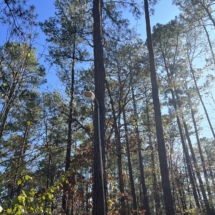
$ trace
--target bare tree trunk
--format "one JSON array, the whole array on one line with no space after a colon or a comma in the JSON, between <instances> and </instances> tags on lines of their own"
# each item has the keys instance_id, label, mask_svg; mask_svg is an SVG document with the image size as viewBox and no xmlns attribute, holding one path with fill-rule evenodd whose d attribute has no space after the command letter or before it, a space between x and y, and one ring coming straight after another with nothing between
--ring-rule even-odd
<instances>
[{"instance_id":1,"label":"bare tree trunk","mask_svg":"<svg viewBox=\"0 0 215 215\"><path fill-rule=\"evenodd\" d=\"M12 105L13 103L14 97L15 91L16 93L16 88L18 84L21 77L20 76L17 71L16 77L15 75L15 79L16 79L18 80L14 80L11 87L5 107L2 112L1 114L2 116L0 119L1 120L0 133L0 139L2 138L8 116L9 113Z\"/></svg>"},{"instance_id":2,"label":"bare tree trunk","mask_svg":"<svg viewBox=\"0 0 215 215\"><path fill-rule=\"evenodd\" d=\"M212 15L209 10L207 6L201 1L198 1L199 3L203 8L206 12L209 18L213 24L215 28L215 21L212 16Z\"/></svg>"},{"instance_id":3,"label":"bare tree trunk","mask_svg":"<svg viewBox=\"0 0 215 215\"><path fill-rule=\"evenodd\" d=\"M213 214L213 210L210 207L207 196L205 191L204 186L199 170L196 158L192 145L189 135L189 133L187 127L187 126L183 117L182 117L184 128L185 129L185 133L188 143L191 153L192 159L194 163L194 167L196 171L196 173L200 186L201 191L203 198L205 206L207 211L207 215ZM174 92L171 88L172 97L175 109L176 112L177 110L176 102L175 97L176 94L176 98L179 100L178 94L176 92L174 96ZM168 76L169 78L169 74L167 69ZM195 176L194 174L193 176ZM191 163L190 164L191 166Z\"/></svg>"},{"instance_id":4,"label":"bare tree trunk","mask_svg":"<svg viewBox=\"0 0 215 215\"><path fill-rule=\"evenodd\" d=\"M209 169L210 177L212 182L213 188L214 193L215 191L215 182L214 177L215 179L214 175L213 170L212 172L213 168L213 165L209 159L209 156L206 149L205 148L204 146L207 161Z\"/></svg>"},{"instance_id":5,"label":"bare tree trunk","mask_svg":"<svg viewBox=\"0 0 215 215\"><path fill-rule=\"evenodd\" d=\"M213 60L214 66L215 64L215 57L212 44L210 38L210 36L206 27L202 20L202 18L200 23L200 21L198 22L202 25L206 35L210 49L212 58Z\"/></svg>"},{"instance_id":6,"label":"bare tree trunk","mask_svg":"<svg viewBox=\"0 0 215 215\"><path fill-rule=\"evenodd\" d=\"M196 205L200 210L200 204L198 199L197 190L195 184L194 175L193 177L191 163L188 151L187 152L187 147L184 139L184 135L183 135L181 123L179 117L177 113L178 108L176 104L175 93L172 88L170 90L173 102L174 109L176 114L176 118L179 131L182 145L184 152L186 162L188 170L189 178L190 178L190 182L192 186L193 193ZM167 74L169 84L173 84L171 82L171 79L169 71L166 60L164 53L162 53L165 66L165 67ZM177 97L177 94L176 95Z\"/></svg>"},{"instance_id":7,"label":"bare tree trunk","mask_svg":"<svg viewBox=\"0 0 215 215\"><path fill-rule=\"evenodd\" d=\"M192 172L190 157L189 156L185 141L184 142L184 137L183 135L181 123L179 118L178 115L176 115L177 123L179 131L182 144L184 153L185 154L185 158L187 166L189 178L190 178L190 182L192 186L193 193L195 201L197 207L200 208L200 204L198 198L197 192L194 179ZM176 113L177 113L177 109L178 109L176 105L175 94L174 96L174 92L171 88L171 92L173 101L174 108Z\"/></svg>"},{"instance_id":8,"label":"bare tree trunk","mask_svg":"<svg viewBox=\"0 0 215 215\"><path fill-rule=\"evenodd\" d=\"M156 211L156 215L162 214L161 213L160 207L161 209L160 201L160 197L158 192L157 191L158 188L157 183L157 179L155 169L154 151L153 144L152 145L151 131L150 121L149 116L148 103L146 104L147 120L147 124L148 130L149 136L148 134L149 139L149 143L152 148L151 157L153 173L152 172L153 178L153 190L154 188L153 192L155 204Z\"/></svg>"},{"instance_id":9,"label":"bare tree trunk","mask_svg":"<svg viewBox=\"0 0 215 215\"><path fill-rule=\"evenodd\" d=\"M175 213L174 209L173 202L170 185L169 174L167 162L167 158L164 139L162 122L161 115L160 105L158 93L158 88L156 74L153 49L152 44L150 20L148 2L148 0L144 0L145 18L146 22L147 42L149 54L150 65L150 69L152 88L152 94L154 106L155 120L157 137L158 145L158 152L159 156L161 173L162 181L162 186L163 190L165 207L166 211L166 215L174 215Z\"/></svg>"},{"instance_id":10,"label":"bare tree trunk","mask_svg":"<svg viewBox=\"0 0 215 215\"><path fill-rule=\"evenodd\" d=\"M210 199L211 202L212 200L212 195L210 189L208 175L206 169L205 162L202 150L200 141L197 127L195 118L195 114L193 108L193 107L189 93L188 91L187 96L188 96L188 100L191 111L192 120L195 131L196 138L198 147L201 160L202 165L203 167L203 171L206 182L207 191ZM188 90L187 86L187 82L185 86L186 88L186 90Z\"/></svg>"},{"instance_id":11,"label":"bare tree trunk","mask_svg":"<svg viewBox=\"0 0 215 215\"><path fill-rule=\"evenodd\" d=\"M68 124L67 143L66 153L65 166L65 171L68 171L70 164L71 159L70 158L71 154L72 138L72 126L73 118L74 100L74 85L75 67L75 54L76 44L75 46L76 40L76 33L74 33L73 49L72 56L72 64L71 79L70 98L69 109ZM65 186L64 193L62 199L62 207L66 214L69 215L69 208L67 203L68 199L68 195L66 195L66 188Z\"/></svg>"},{"instance_id":12,"label":"bare tree trunk","mask_svg":"<svg viewBox=\"0 0 215 215\"><path fill-rule=\"evenodd\" d=\"M178 116L177 118L177 122L179 129L181 140L183 148L183 149L185 156L186 163L187 165L188 173L190 180L190 181L192 188L195 201L197 207L200 209L200 205L197 192L196 189L194 178L192 173L191 162L188 152L183 136L181 124Z\"/></svg>"},{"instance_id":13,"label":"bare tree trunk","mask_svg":"<svg viewBox=\"0 0 215 215\"><path fill-rule=\"evenodd\" d=\"M197 142L198 147L200 155L201 161L203 168L204 176L206 181L207 189L208 194L212 202L212 196L209 184L209 181L207 172L205 164L205 162L203 154L201 147L201 145L199 137L197 128L195 118L193 109L191 107L191 113L194 126L195 130L195 131Z\"/></svg>"},{"instance_id":14,"label":"bare tree trunk","mask_svg":"<svg viewBox=\"0 0 215 215\"><path fill-rule=\"evenodd\" d=\"M143 196L144 201L143 204L144 208L146 211L145 215L151 215L150 210L148 198L147 190L145 182L144 168L143 163L142 154L141 152L142 150L140 137L139 133L138 124L137 118L138 119L136 103L135 101L134 90L132 86L132 96L134 111L135 128L136 138L137 136L138 148L139 166L141 179L141 183Z\"/></svg>"},{"instance_id":15,"label":"bare tree trunk","mask_svg":"<svg viewBox=\"0 0 215 215\"><path fill-rule=\"evenodd\" d=\"M94 168L93 166L94 172L93 197L93 210L92 215L106 215L107 211L106 190L105 192L106 186L106 177L104 169L105 169L105 105L104 101L105 97L105 73L104 66L103 53L102 38L103 40L102 31L102 0L93 0L93 21L94 19L93 28L93 33L94 55L94 68L95 90L95 96L98 102L98 105L95 101L94 120ZM100 154L100 148L99 146L101 142L102 154ZM103 161L103 168L101 165L101 161ZM99 131L100 133L100 141L99 138Z\"/></svg>"},{"instance_id":16,"label":"bare tree trunk","mask_svg":"<svg viewBox=\"0 0 215 215\"><path fill-rule=\"evenodd\" d=\"M214 213L212 209L210 207L207 197L204 187L204 185L200 174L199 169L197 165L197 161L195 155L189 135L186 123L184 122L183 122L185 130L186 135L190 149L192 157L193 163L194 161L194 166L196 170L197 177L199 181L200 187L204 202L206 210L207 210L207 215L214 215Z\"/></svg>"},{"instance_id":17,"label":"bare tree trunk","mask_svg":"<svg viewBox=\"0 0 215 215\"><path fill-rule=\"evenodd\" d=\"M182 205L182 210L183 210L182 212L186 215L188 214L185 212L187 209L186 201L185 197L184 188L182 182L179 180L181 180L177 174L176 177L176 182L178 189L179 194L181 203Z\"/></svg>"},{"instance_id":18,"label":"bare tree trunk","mask_svg":"<svg viewBox=\"0 0 215 215\"><path fill-rule=\"evenodd\" d=\"M196 89L197 92L202 105L206 116L208 122L212 133L213 135L214 141L215 139L215 133L213 128L209 117L208 114L207 110L204 103L198 87L194 72L194 71L191 64L190 59L189 61L190 69L194 82Z\"/></svg>"},{"instance_id":19,"label":"bare tree trunk","mask_svg":"<svg viewBox=\"0 0 215 215\"><path fill-rule=\"evenodd\" d=\"M118 170L119 184L120 192L123 193L124 193L124 183L123 178L122 165L122 161L121 144L119 130L117 124L117 120L115 112L114 105L110 90L109 85L107 81L105 81L108 92L110 99L110 100L112 111L114 122L115 139L116 141L116 152L117 156ZM121 196L121 213L122 215L125 214L125 200L124 196ZM124 107L123 110L124 112ZM121 111L120 109L119 111Z\"/></svg>"},{"instance_id":20,"label":"bare tree trunk","mask_svg":"<svg viewBox=\"0 0 215 215\"><path fill-rule=\"evenodd\" d=\"M128 138L127 119L126 121L126 117L125 110L123 107L123 118L124 122L125 134L126 148L127 156L129 171L129 177L131 186L131 190L133 201L133 210L137 210L137 201L135 189L134 184L134 182L132 170L132 165L130 155L129 143ZM137 213L134 213L134 215L137 215Z\"/></svg>"}]
</instances>

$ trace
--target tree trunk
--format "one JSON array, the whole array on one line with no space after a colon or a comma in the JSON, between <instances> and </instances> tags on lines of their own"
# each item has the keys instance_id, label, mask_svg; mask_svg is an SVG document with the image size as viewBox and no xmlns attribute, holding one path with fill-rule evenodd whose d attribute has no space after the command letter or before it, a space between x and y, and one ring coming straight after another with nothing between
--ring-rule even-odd
<instances>
[{"instance_id":1,"label":"tree trunk","mask_svg":"<svg viewBox=\"0 0 215 215\"><path fill-rule=\"evenodd\" d=\"M14 80L10 90L10 93L9 93L7 102L5 106L6 106L2 113L1 114L2 117L0 118L1 122L0 131L0 139L1 141L6 124L7 118L11 108L12 104L13 104L14 96L18 82L19 82L20 78L17 73L15 77L15 80L17 77L17 81Z\"/></svg>"},{"instance_id":2,"label":"tree trunk","mask_svg":"<svg viewBox=\"0 0 215 215\"><path fill-rule=\"evenodd\" d=\"M76 44L75 46L76 38L76 33L74 33L73 49L72 56L72 64L71 79L70 98L69 110L68 123L67 143L66 154L65 167L65 171L69 171L68 170L70 166L70 161L72 141L72 126L73 118L74 100L74 85L75 67L75 54ZM66 207L69 205L65 202L68 201L68 197L65 195L66 189L64 189L64 193L62 199L62 207L66 214L69 215L69 207Z\"/></svg>"},{"instance_id":3,"label":"tree trunk","mask_svg":"<svg viewBox=\"0 0 215 215\"><path fill-rule=\"evenodd\" d=\"M212 58L213 60L214 66L215 64L215 57L212 44L210 38L210 36L206 27L202 20L201 19L201 23L200 21L198 22L202 25L206 35L210 49Z\"/></svg>"},{"instance_id":4,"label":"tree trunk","mask_svg":"<svg viewBox=\"0 0 215 215\"><path fill-rule=\"evenodd\" d=\"M118 170L119 184L120 192L123 193L124 193L124 183L123 178L122 165L122 161L121 144L119 130L117 124L117 120L115 112L114 105L110 90L109 85L107 81L105 81L108 92L110 99L110 100L112 111L114 122L115 139L116 141L116 152L117 156ZM121 196L121 214L124 215L125 213L125 200L124 196Z\"/></svg>"},{"instance_id":5,"label":"tree trunk","mask_svg":"<svg viewBox=\"0 0 215 215\"><path fill-rule=\"evenodd\" d=\"M142 155L141 150L142 152L141 142L139 133L138 124L138 120L137 109L134 94L134 90L132 86L132 96L134 112L135 127L135 131L138 145L138 149L139 165L141 179L141 183L143 196L144 201L143 204L144 208L146 211L145 215L151 215L150 210L148 198L147 190L145 182L144 168L143 163Z\"/></svg>"},{"instance_id":6,"label":"tree trunk","mask_svg":"<svg viewBox=\"0 0 215 215\"><path fill-rule=\"evenodd\" d=\"M214 215L213 211L210 207L206 194L204 187L204 185L200 174L199 169L197 165L197 161L195 155L189 135L186 123L184 122L183 122L185 130L186 135L190 149L192 157L194 164L194 166L196 170L197 177L199 181L200 187L204 202L206 210L207 210L207 215Z\"/></svg>"},{"instance_id":7,"label":"tree trunk","mask_svg":"<svg viewBox=\"0 0 215 215\"><path fill-rule=\"evenodd\" d=\"M188 172L190 180L191 186L192 184L193 193L195 201L197 207L200 208L200 206L197 193L194 179L192 172L191 162L190 159L187 149L186 144L184 140L182 129L181 123L179 117L177 116L176 115L177 123L179 131L182 144L184 153L185 154L185 158L188 170ZM171 91L174 107L176 113L177 113L177 109L175 97L173 90L171 88Z\"/></svg>"},{"instance_id":8,"label":"tree trunk","mask_svg":"<svg viewBox=\"0 0 215 215\"><path fill-rule=\"evenodd\" d=\"M190 59L189 61L190 69L194 82L196 89L197 92L202 105L206 116L207 117L207 121L208 121L211 131L213 135L214 141L215 139L215 133L213 128L209 117L208 114L207 110L205 106L201 95L199 90L195 76L194 71L191 64Z\"/></svg>"},{"instance_id":9,"label":"tree trunk","mask_svg":"<svg viewBox=\"0 0 215 215\"><path fill-rule=\"evenodd\" d=\"M173 106L176 114L176 118L179 131L182 145L185 156L186 164L187 164L188 172L190 180L190 182L192 186L193 193L195 201L197 207L200 208L200 204L199 202L196 188L195 183L194 177L192 173L192 170L190 158L188 153L186 144L184 139L184 135L183 135L181 123L179 117L177 113L178 108L176 104L175 94L172 88L170 88L170 90L173 102ZM170 75L166 60L164 53L162 53L163 58L165 67L167 74L169 84L172 84L171 81ZM176 95L177 97L177 94Z\"/></svg>"},{"instance_id":10,"label":"tree trunk","mask_svg":"<svg viewBox=\"0 0 215 215\"><path fill-rule=\"evenodd\" d=\"M183 186L182 181L181 183L180 179L178 175L176 175L176 182L178 189L179 194L181 203L182 205L183 212L187 210L186 200ZM183 213L186 215L187 215L187 213Z\"/></svg>"},{"instance_id":11,"label":"tree trunk","mask_svg":"<svg viewBox=\"0 0 215 215\"><path fill-rule=\"evenodd\" d=\"M192 120L195 131L196 138L199 151L200 156L203 169L204 177L205 177L207 190L210 200L211 201L213 200L212 195L210 189L208 175L206 169L205 162L202 150L200 141L197 127L195 118L195 114L193 108L193 107L189 93L188 91L187 97L188 95L188 100L191 111ZM187 84L186 82L185 88L186 86L186 90L188 90Z\"/></svg>"},{"instance_id":12,"label":"tree trunk","mask_svg":"<svg viewBox=\"0 0 215 215\"><path fill-rule=\"evenodd\" d=\"M132 170L132 165L130 155L129 143L128 138L127 119L126 121L126 117L125 110L123 107L123 118L124 122L125 136L126 148L127 156L129 171L129 175L131 190L133 201L133 210L137 210L137 202L136 193L135 191L134 182ZM134 213L134 215L137 215L137 213Z\"/></svg>"},{"instance_id":13,"label":"tree trunk","mask_svg":"<svg viewBox=\"0 0 215 215\"><path fill-rule=\"evenodd\" d=\"M191 153L192 159L194 163L194 167L196 171L197 176L200 186L201 191L204 201L207 212L207 215L211 214L212 215L213 213L213 212L210 208L206 193L204 187L204 186L199 170L196 158L192 145L189 135L188 129L183 117L182 118L185 131L185 133L188 143ZM175 111L177 111L176 100L175 101L175 96L176 94L176 98L179 100L178 94L176 92L174 96L174 92L171 88L172 97L174 105ZM169 78L169 74L167 69L168 76ZM190 164L191 166L191 161ZM195 176L194 174L193 176ZM197 182L196 183L197 185Z\"/></svg>"},{"instance_id":14,"label":"tree trunk","mask_svg":"<svg viewBox=\"0 0 215 215\"><path fill-rule=\"evenodd\" d=\"M154 150L152 142L151 133L151 129L149 116L148 103L146 104L147 120L147 124L148 130L147 128L149 135L148 134L149 142L149 143L152 148L151 157L153 173L152 172L153 180L153 190L154 188L153 192L155 204L156 211L156 215L162 214L161 213L160 207L161 209L160 201L160 197L158 192L157 191L158 187L157 185L157 181L155 165L154 154Z\"/></svg>"},{"instance_id":15,"label":"tree trunk","mask_svg":"<svg viewBox=\"0 0 215 215\"><path fill-rule=\"evenodd\" d=\"M212 196L209 184L209 181L207 172L205 164L205 162L203 154L201 147L201 145L199 137L197 128L195 118L193 109L191 107L191 112L193 123L195 130L195 131L197 142L198 147L200 155L201 161L203 168L204 175L206 182L207 187L207 191L211 201L212 201Z\"/></svg>"},{"instance_id":16,"label":"tree trunk","mask_svg":"<svg viewBox=\"0 0 215 215\"><path fill-rule=\"evenodd\" d=\"M203 7L207 14L212 23L213 23L213 24L215 28L215 21L212 16L207 6L205 4L204 6L204 2L203 4L200 0L199 3L202 7Z\"/></svg>"},{"instance_id":17,"label":"tree trunk","mask_svg":"<svg viewBox=\"0 0 215 215\"><path fill-rule=\"evenodd\" d=\"M161 115L160 105L158 93L158 88L155 69L154 56L152 44L151 32L150 21L148 4L148 0L144 0L145 18L146 22L147 42L149 54L150 65L150 69L152 88L152 94L154 107L155 119L157 137L158 145L158 152L159 156L161 173L162 181L162 186L163 190L165 207L166 211L166 215L174 215L175 213L174 209L173 202L170 185L169 174L167 162L167 158L163 133L163 129Z\"/></svg>"},{"instance_id":18,"label":"tree trunk","mask_svg":"<svg viewBox=\"0 0 215 215\"><path fill-rule=\"evenodd\" d=\"M180 135L181 141L183 147L184 155L185 153L185 158L188 170L189 178L190 178L190 182L192 186L193 193L195 201L197 207L200 208L200 204L199 202L197 193L194 179L192 172L191 163L189 155L187 150L186 143L185 143L183 134L182 129L181 123L179 118L178 115L176 115L177 123ZM174 92L171 88L171 92L173 101L173 105L176 113L177 113L178 107L177 109L176 102ZM168 74L168 69L167 72Z\"/></svg>"},{"instance_id":19,"label":"tree trunk","mask_svg":"<svg viewBox=\"0 0 215 215\"><path fill-rule=\"evenodd\" d=\"M182 144L184 153L185 154L185 158L188 170L188 174L190 179L190 181L192 188L195 201L197 207L200 209L200 205L197 192L196 189L194 178L192 172L191 163L189 155L187 149L183 136L181 124L178 116L177 118L177 122L180 134Z\"/></svg>"},{"instance_id":20,"label":"tree trunk","mask_svg":"<svg viewBox=\"0 0 215 215\"><path fill-rule=\"evenodd\" d=\"M103 171L105 168L105 106L104 102L105 96L105 75L103 55L102 36L102 0L93 0L93 21L94 19L93 28L93 33L94 55L94 69L95 91L95 96L98 102L98 105L95 101L94 118L94 162L93 166L94 170L93 198L93 210L92 215L106 215L107 213L106 193L105 190L106 188L105 171ZM101 152L100 149L100 142L101 144ZM101 160L103 164L101 167ZM100 141L99 138L99 132L100 134Z\"/></svg>"}]
</instances>

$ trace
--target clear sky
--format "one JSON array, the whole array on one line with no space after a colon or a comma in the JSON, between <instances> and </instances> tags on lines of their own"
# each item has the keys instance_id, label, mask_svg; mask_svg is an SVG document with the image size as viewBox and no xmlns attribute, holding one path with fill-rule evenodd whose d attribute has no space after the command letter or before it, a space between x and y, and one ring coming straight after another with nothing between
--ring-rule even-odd
<instances>
[{"instance_id":1,"label":"clear sky","mask_svg":"<svg viewBox=\"0 0 215 215\"><path fill-rule=\"evenodd\" d=\"M160 23L164 24L168 22L172 19L177 15L179 11L177 10L176 6L172 5L172 0L160 0L156 6L155 7L155 12L153 16L151 18L151 26L152 26L159 22ZM55 15L55 11L54 0L27 0L27 4L36 6L35 7L36 13L38 14L37 21L39 22L43 22L49 18L50 17ZM50 68L46 62L45 63L44 58L40 58L41 63L46 65L47 71L47 85L42 87L46 87L49 86L50 90L54 88L59 90L59 88L61 85L58 79L55 75L55 73L54 68ZM144 41L146 39L145 32L146 31L145 26L145 19L143 14L141 18L142 19L136 20L134 19L131 13L129 14L126 10L126 17L130 20L131 26L131 27L135 26L137 30L137 31L141 36ZM37 52L39 57L42 52L46 54L48 54L47 50L46 49L48 45L45 40L45 36L38 26L37 30L39 34L40 35L36 38L36 42L35 44L38 50ZM1 24L0 27L1 32L0 37L0 45L4 44L6 40L6 33L5 29Z\"/></svg>"},{"instance_id":2,"label":"clear sky","mask_svg":"<svg viewBox=\"0 0 215 215\"><path fill-rule=\"evenodd\" d=\"M154 13L155 14L150 17L151 24L151 28L158 23L162 24L166 24L167 23L171 20L175 18L179 13L179 12L178 8L174 5L172 4L172 0L159 0L155 7ZM139 25L140 25L137 30L139 31L137 32L142 34L144 40L146 39L145 34L146 29L145 28L145 17L143 13L141 20L138 20Z\"/></svg>"},{"instance_id":3,"label":"clear sky","mask_svg":"<svg viewBox=\"0 0 215 215\"><path fill-rule=\"evenodd\" d=\"M156 25L154 24L159 23L164 24L168 22L180 13L176 6L172 4L172 0L160 0L156 6L155 7L155 12L153 16L151 16L151 26ZM55 10L54 4L54 0L44 0L46 1L38 0L28 0L28 4L32 4L35 5L38 16L37 20L42 22L52 16L54 16ZM130 23L131 21L131 26L136 26L138 32L143 38L145 41L145 19L144 15L137 21L133 18L131 14L128 14L128 12L126 12L126 17L129 17ZM45 38L41 30L39 36L37 40L41 42L40 43L44 45L45 43Z\"/></svg>"},{"instance_id":4,"label":"clear sky","mask_svg":"<svg viewBox=\"0 0 215 215\"><path fill-rule=\"evenodd\" d=\"M175 5L172 5L172 0L160 0L156 6L155 7L155 11L153 16L151 16L151 27L156 24L158 23L165 24L169 22L171 20L175 18L179 13L179 11ZM54 4L54 0L28 0L28 4L31 5L35 5L36 9L36 12L38 15L37 21L43 22L44 21L49 18L49 17L54 16L55 10ZM42 89L46 89L48 85L50 90L57 89L57 90L61 90L61 86L62 86L55 74L55 68L49 68L48 63L44 61L44 58L40 58L40 62L45 65L45 66L47 70L47 80L48 80L47 84L42 87ZM131 25L131 26L135 26L142 39L145 40L146 38L145 34L146 30L145 25L145 20L144 13L141 18L142 19L136 20L134 19L131 14L129 14L126 10L125 15L130 21ZM38 55L39 57L40 53L44 51L44 49L46 50L47 45L45 40L45 36L38 26L38 31L39 35L37 39L36 40L36 44L38 51ZM4 44L6 38L5 29L0 24L0 45ZM206 121L205 123L205 127L208 127ZM48 54L47 50L45 53ZM207 97L206 100L204 101L207 101ZM212 116L214 115L213 113Z\"/></svg>"},{"instance_id":5,"label":"clear sky","mask_svg":"<svg viewBox=\"0 0 215 215\"><path fill-rule=\"evenodd\" d=\"M159 23L164 24L168 22L176 16L179 12L176 6L172 5L172 0L160 0L156 6L155 7L155 12L153 16L151 18L151 26L152 26L159 22ZM52 16L54 16L55 10L54 4L54 0L44 0L46 1L38 0L28 0L28 4L30 4L35 5L36 9L36 13L38 14L37 22L38 21L42 22ZM132 26L136 26L137 31L141 36L144 41L146 39L145 32L146 31L145 26L145 18L143 13L142 17L138 21L134 19L132 15L127 12L126 13L126 17L129 17L130 22ZM54 86L61 86L59 81L58 80L55 76L55 71L53 71L53 68L49 68L47 72L48 74L47 78L48 80L48 85L52 90ZM36 39L37 43L38 53L44 51L44 46L47 46L45 39L45 36L42 31L38 28L39 33L39 37ZM42 63L45 61L41 59Z\"/></svg>"}]
</instances>

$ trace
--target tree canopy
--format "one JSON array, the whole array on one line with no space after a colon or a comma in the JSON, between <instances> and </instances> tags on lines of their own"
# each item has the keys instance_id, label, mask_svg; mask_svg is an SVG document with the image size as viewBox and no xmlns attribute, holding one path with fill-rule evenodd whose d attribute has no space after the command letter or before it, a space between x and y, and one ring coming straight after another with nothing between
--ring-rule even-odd
<instances>
[{"instance_id":1,"label":"tree canopy","mask_svg":"<svg viewBox=\"0 0 215 215\"><path fill-rule=\"evenodd\" d=\"M175 18L166 23L159 23L159 16L156 24L152 27L150 20L157 8L156 4L165 4L164 0L156 1L145 0L141 2L136 1L66 0L54 0L55 14L46 20L37 21L36 8L25 0L5 0L0 2L0 23L3 30L4 43L0 45L0 214L22 215L29 214L102 215L197 215L215 215L215 158L215 119L214 68L215 64L214 49L215 38L213 33L215 25L213 1L193 0L173 0L172 2L180 11ZM142 23L141 27L142 35L137 34L141 29L131 25L130 16ZM41 35L46 36L45 52L41 51L38 41ZM59 82L61 90L53 84L48 75L50 71ZM92 95L96 98L90 102L84 99L83 95Z\"/></svg>"}]
</instances>

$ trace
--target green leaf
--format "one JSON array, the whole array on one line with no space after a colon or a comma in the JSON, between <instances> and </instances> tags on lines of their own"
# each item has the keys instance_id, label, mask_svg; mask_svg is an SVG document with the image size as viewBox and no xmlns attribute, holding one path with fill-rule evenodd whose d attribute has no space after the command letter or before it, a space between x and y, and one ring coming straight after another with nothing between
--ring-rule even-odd
<instances>
[{"instance_id":1,"label":"green leaf","mask_svg":"<svg viewBox=\"0 0 215 215\"><path fill-rule=\"evenodd\" d=\"M30 207L30 211L34 212L32 211L36 210L32 207Z\"/></svg>"},{"instance_id":2,"label":"green leaf","mask_svg":"<svg viewBox=\"0 0 215 215\"><path fill-rule=\"evenodd\" d=\"M21 215L22 213L20 210L16 212L17 215Z\"/></svg>"},{"instance_id":3,"label":"green leaf","mask_svg":"<svg viewBox=\"0 0 215 215\"><path fill-rule=\"evenodd\" d=\"M53 198L53 194L49 193L47 195L50 200Z\"/></svg>"},{"instance_id":4,"label":"green leaf","mask_svg":"<svg viewBox=\"0 0 215 215\"><path fill-rule=\"evenodd\" d=\"M51 193L54 193L55 191L52 187L50 190Z\"/></svg>"},{"instance_id":5,"label":"green leaf","mask_svg":"<svg viewBox=\"0 0 215 215\"><path fill-rule=\"evenodd\" d=\"M24 176L24 177L26 181L28 180L32 180L32 177L31 177L27 175Z\"/></svg>"},{"instance_id":6,"label":"green leaf","mask_svg":"<svg viewBox=\"0 0 215 215\"><path fill-rule=\"evenodd\" d=\"M17 185L21 185L22 184L22 180L18 180Z\"/></svg>"},{"instance_id":7,"label":"green leaf","mask_svg":"<svg viewBox=\"0 0 215 215\"><path fill-rule=\"evenodd\" d=\"M22 190L22 193L26 198L27 196L24 190Z\"/></svg>"},{"instance_id":8,"label":"green leaf","mask_svg":"<svg viewBox=\"0 0 215 215\"><path fill-rule=\"evenodd\" d=\"M19 202L25 202L25 196L19 196L17 197Z\"/></svg>"},{"instance_id":9,"label":"green leaf","mask_svg":"<svg viewBox=\"0 0 215 215\"><path fill-rule=\"evenodd\" d=\"M7 210L7 214L11 214L12 213L12 209L10 208L8 209Z\"/></svg>"}]
</instances>

